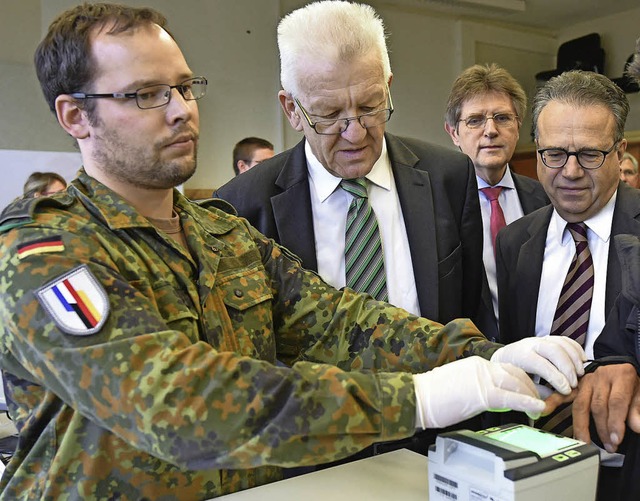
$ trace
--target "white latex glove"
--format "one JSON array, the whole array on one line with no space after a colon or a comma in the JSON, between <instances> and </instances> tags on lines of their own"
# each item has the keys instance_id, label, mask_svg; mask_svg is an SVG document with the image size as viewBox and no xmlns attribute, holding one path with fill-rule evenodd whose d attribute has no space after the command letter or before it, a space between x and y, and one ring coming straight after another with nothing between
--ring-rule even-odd
<instances>
[{"instance_id":1,"label":"white latex glove","mask_svg":"<svg viewBox=\"0 0 640 501\"><path fill-rule=\"evenodd\" d=\"M509 364L493 363L479 357L473 356L438 367L428 372L413 375L417 406L416 423L423 428L442 428L465 420L488 410L512 410L523 411L536 420L545 408L545 402L540 400L534 384L531 379L524 371Z\"/></svg>"},{"instance_id":2,"label":"white latex glove","mask_svg":"<svg viewBox=\"0 0 640 501\"><path fill-rule=\"evenodd\" d=\"M529 373L538 375L547 381L561 394L568 395L572 388L576 388L578 384L578 377L584 374L583 365L587 358L585 352L577 342L565 336L547 336L543 337L532 337L523 339L505 346L497 350L491 358L492 362L510 363L521 368Z\"/></svg>"}]
</instances>

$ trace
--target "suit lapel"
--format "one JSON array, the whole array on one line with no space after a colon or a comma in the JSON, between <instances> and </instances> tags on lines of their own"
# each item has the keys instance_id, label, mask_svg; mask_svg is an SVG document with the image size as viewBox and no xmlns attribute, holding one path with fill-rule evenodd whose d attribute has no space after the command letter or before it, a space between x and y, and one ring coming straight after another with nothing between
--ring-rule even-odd
<instances>
[{"instance_id":1,"label":"suit lapel","mask_svg":"<svg viewBox=\"0 0 640 501\"><path fill-rule=\"evenodd\" d=\"M538 295L540 287L543 261L547 232L553 209L552 205L542 210L528 228L529 238L522 244L516 265L516 275L518 283L523 285L518 288L517 308L518 324L524 326L524 332L517 333L517 339L535 336L535 326Z\"/></svg>"},{"instance_id":2,"label":"suit lapel","mask_svg":"<svg viewBox=\"0 0 640 501\"><path fill-rule=\"evenodd\" d=\"M293 252L301 258L305 268L317 271L317 263L310 194L309 188L307 164L304 152L304 140L302 140L292 151L275 182L282 192L272 197L271 202L274 217L281 244Z\"/></svg>"},{"instance_id":3,"label":"suit lapel","mask_svg":"<svg viewBox=\"0 0 640 501\"><path fill-rule=\"evenodd\" d=\"M385 136L395 182L402 211L409 244L421 315L428 318L439 318L438 261L435 230L436 225L431 184L428 172L413 168L419 160L416 155L400 142L387 133Z\"/></svg>"}]
</instances>

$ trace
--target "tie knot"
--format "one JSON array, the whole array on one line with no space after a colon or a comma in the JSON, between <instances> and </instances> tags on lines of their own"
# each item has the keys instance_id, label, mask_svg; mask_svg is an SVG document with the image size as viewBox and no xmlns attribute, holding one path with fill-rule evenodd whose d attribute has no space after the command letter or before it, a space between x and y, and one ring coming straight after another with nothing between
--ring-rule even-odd
<instances>
[{"instance_id":1,"label":"tie knot","mask_svg":"<svg viewBox=\"0 0 640 501\"><path fill-rule=\"evenodd\" d=\"M489 187L481 188L480 191L482 191L487 198L491 201L498 200L498 198L503 188L502 186L497 186L495 187Z\"/></svg>"},{"instance_id":2,"label":"tie knot","mask_svg":"<svg viewBox=\"0 0 640 501\"><path fill-rule=\"evenodd\" d=\"M367 198L366 180L363 178L358 178L356 179L342 179L340 183L341 188L346 191L350 193L354 196L360 198Z\"/></svg>"},{"instance_id":3,"label":"tie knot","mask_svg":"<svg viewBox=\"0 0 640 501\"><path fill-rule=\"evenodd\" d=\"M587 228L584 222L579 223L567 223L567 228L570 232L575 242L587 242Z\"/></svg>"}]
</instances>

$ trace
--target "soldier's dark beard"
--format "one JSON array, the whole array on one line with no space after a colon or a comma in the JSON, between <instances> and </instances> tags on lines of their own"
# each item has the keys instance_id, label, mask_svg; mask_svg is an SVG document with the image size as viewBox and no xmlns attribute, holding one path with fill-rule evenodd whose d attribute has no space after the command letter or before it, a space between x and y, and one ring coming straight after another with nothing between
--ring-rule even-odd
<instances>
[{"instance_id":1,"label":"soldier's dark beard","mask_svg":"<svg viewBox=\"0 0 640 501\"><path fill-rule=\"evenodd\" d=\"M184 183L195 173L197 162L197 147L192 157L182 157L169 160L163 160L160 155L167 140L151 145L134 143L135 139L123 138L116 130L106 130L101 134L93 134L96 145L93 151L93 159L109 177L123 181L140 188L149 189L165 189L172 188Z\"/></svg>"}]
</instances>

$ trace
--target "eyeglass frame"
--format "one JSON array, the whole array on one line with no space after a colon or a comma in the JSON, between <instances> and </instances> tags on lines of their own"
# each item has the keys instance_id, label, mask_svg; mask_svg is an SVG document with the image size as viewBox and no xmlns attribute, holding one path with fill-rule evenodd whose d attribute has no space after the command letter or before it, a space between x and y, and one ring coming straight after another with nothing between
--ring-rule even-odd
<instances>
[{"instance_id":1,"label":"eyeglass frame","mask_svg":"<svg viewBox=\"0 0 640 501\"><path fill-rule=\"evenodd\" d=\"M482 116L484 119L484 121L476 127L468 125L467 121L468 121L470 117L465 119L459 118L456 123L464 122L466 127L472 130L476 130L484 128L489 120L493 120L496 128L504 128L512 126L511 122L509 125L500 125L495 122L495 117L499 115L506 115L510 117L518 123L520 117L517 113L505 112L497 112L490 116L478 114L477 116ZM472 118L475 115L471 115Z\"/></svg>"},{"instance_id":2,"label":"eyeglass frame","mask_svg":"<svg viewBox=\"0 0 640 501\"><path fill-rule=\"evenodd\" d=\"M602 150L591 148L583 149L579 151L569 151L562 148L550 148L538 149L537 151L543 163L547 168L554 169L561 169L565 167L569 160L569 156L575 156L576 160L580 167L586 170L596 170L600 168L604 165L607 156L611 153L616 150L621 140L617 140L609 150ZM585 152L596 152L603 155L601 164L596 167L585 167L580 161L579 155ZM549 151L553 151L553 150L565 152L566 157L565 162L560 166L549 166L545 161L543 154Z\"/></svg>"},{"instance_id":3,"label":"eyeglass frame","mask_svg":"<svg viewBox=\"0 0 640 501\"><path fill-rule=\"evenodd\" d=\"M347 131L351 122L356 121L365 129L388 122L393 114L394 109L389 87L386 85L388 106L389 107L354 116L334 119L321 119L314 122L311 119L310 115L295 96L293 99L303 114L309 126L313 129L316 134L323 135L340 135ZM316 129L317 124L331 122L336 123L340 121L346 122L346 125L343 131L330 133L320 132ZM367 127L361 121L361 117L370 116L384 111L389 113L386 120L377 124Z\"/></svg>"},{"instance_id":4,"label":"eyeglass frame","mask_svg":"<svg viewBox=\"0 0 640 501\"><path fill-rule=\"evenodd\" d=\"M138 108L143 110L160 108L166 106L170 103L173 89L177 89L183 99L189 101L193 101L198 100L205 96L208 83L207 77L197 76L185 80L175 85L163 84L158 84L150 85L139 88L135 91L130 93L89 93L77 92L69 94L74 99L112 98L117 99L134 99ZM157 106L146 107L142 107L138 99L139 92L146 89L154 88L155 87L169 87L169 92L167 101ZM204 92L200 97L188 98L184 95L184 90L180 88L184 87L187 82L201 80L204 84Z\"/></svg>"}]
</instances>

